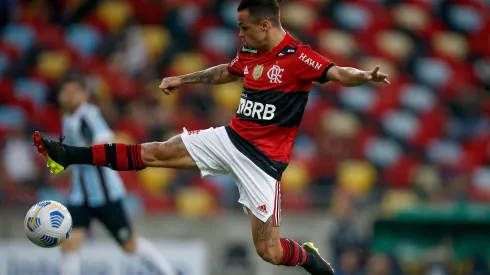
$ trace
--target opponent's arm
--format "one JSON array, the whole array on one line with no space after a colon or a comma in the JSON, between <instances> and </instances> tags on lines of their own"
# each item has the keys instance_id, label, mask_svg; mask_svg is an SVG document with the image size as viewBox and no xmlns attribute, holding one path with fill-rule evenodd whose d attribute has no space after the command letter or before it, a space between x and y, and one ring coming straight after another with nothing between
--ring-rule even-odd
<instances>
[{"instance_id":1,"label":"opponent's arm","mask_svg":"<svg viewBox=\"0 0 490 275\"><path fill-rule=\"evenodd\" d=\"M179 87L183 84L210 84L215 85L228 83L236 81L239 77L232 74L228 71L228 64L221 64L204 70L184 75L172 77L164 78L161 83L159 87L165 94L169 95L177 91Z\"/></svg>"},{"instance_id":2,"label":"opponent's arm","mask_svg":"<svg viewBox=\"0 0 490 275\"><path fill-rule=\"evenodd\" d=\"M376 66L376 68L371 71L363 71L355 68L347 67L343 67L333 66L328 70L327 75L327 79L331 81L337 82L344 86L349 87L362 85L368 82L381 82L387 84L391 83L387 80L388 75L379 72L380 66Z\"/></svg>"},{"instance_id":3,"label":"opponent's arm","mask_svg":"<svg viewBox=\"0 0 490 275\"><path fill-rule=\"evenodd\" d=\"M228 70L228 64L221 64L204 70L184 75L179 76L183 84L190 84L199 83L210 84L215 85L228 83L236 81L239 77L230 73Z\"/></svg>"}]
</instances>

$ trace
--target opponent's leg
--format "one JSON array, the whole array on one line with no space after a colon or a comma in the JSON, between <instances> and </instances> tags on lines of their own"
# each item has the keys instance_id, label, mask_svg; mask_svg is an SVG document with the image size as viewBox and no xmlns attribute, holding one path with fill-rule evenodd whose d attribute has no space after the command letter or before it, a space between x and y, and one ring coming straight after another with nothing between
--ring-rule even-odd
<instances>
[{"instance_id":1,"label":"opponent's leg","mask_svg":"<svg viewBox=\"0 0 490 275\"><path fill-rule=\"evenodd\" d=\"M265 261L275 265L292 266L301 266L311 274L318 275L332 275L334 272L330 265L319 255L318 250L314 247L312 243L306 243L302 246L292 239L286 238L281 238L279 232L279 227L274 226L274 217L272 216L265 222L264 222L253 215L249 209L249 216L251 221L253 240L258 255Z\"/></svg>"},{"instance_id":2,"label":"opponent's leg","mask_svg":"<svg viewBox=\"0 0 490 275\"><path fill-rule=\"evenodd\" d=\"M62 136L59 142L47 139L42 133L36 131L33 135L34 144L38 149L39 153L45 156L52 173L59 174L67 167L72 164L84 164L98 166L105 166L115 170L123 171L132 170L141 170L147 167L159 167L174 168L192 170L199 170L195 162L188 152L179 134L164 142L156 142L128 145L119 143L99 144L88 147L79 147L62 144Z\"/></svg>"},{"instance_id":3,"label":"opponent's leg","mask_svg":"<svg viewBox=\"0 0 490 275\"><path fill-rule=\"evenodd\" d=\"M148 241L143 238L135 236L133 233L132 228L121 200L114 202L110 202L103 206L97 209L96 214L98 218L104 225L114 238L127 253L133 254L142 260L142 262L152 270L156 270L159 274L166 275L176 275L176 273L168 262L154 246Z\"/></svg>"},{"instance_id":4,"label":"opponent's leg","mask_svg":"<svg viewBox=\"0 0 490 275\"><path fill-rule=\"evenodd\" d=\"M133 254L140 258L144 264L145 264L151 269L157 270L158 273L162 275L175 275L177 274L172 267L156 248L156 247L147 240L141 237L133 236L122 244L123 249L128 253Z\"/></svg>"},{"instance_id":5,"label":"opponent's leg","mask_svg":"<svg viewBox=\"0 0 490 275\"><path fill-rule=\"evenodd\" d=\"M60 264L60 275L81 275L81 261L79 253L80 248L85 240L88 226L89 227L92 216L89 208L82 206L68 206L68 210L70 211L73 221L73 228L68 239L65 240L61 245L61 250L63 257L63 259Z\"/></svg>"}]
</instances>

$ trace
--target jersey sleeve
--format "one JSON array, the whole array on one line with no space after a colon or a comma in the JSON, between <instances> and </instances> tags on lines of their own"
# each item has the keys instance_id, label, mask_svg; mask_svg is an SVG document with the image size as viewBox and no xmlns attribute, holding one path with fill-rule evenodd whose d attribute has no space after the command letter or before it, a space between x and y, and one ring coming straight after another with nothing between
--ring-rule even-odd
<instances>
[{"instance_id":1,"label":"jersey sleeve","mask_svg":"<svg viewBox=\"0 0 490 275\"><path fill-rule=\"evenodd\" d=\"M93 144L102 143L110 141L114 139L114 134L107 124L100 111L97 107L93 106L87 113L85 117L86 122L90 132L91 132L90 141ZM87 138L86 139L88 142Z\"/></svg>"},{"instance_id":2,"label":"jersey sleeve","mask_svg":"<svg viewBox=\"0 0 490 275\"><path fill-rule=\"evenodd\" d=\"M238 51L236 56L228 65L228 70L231 74L241 77L245 76L244 75L244 68L245 66L244 62L244 58L240 51Z\"/></svg>"},{"instance_id":3,"label":"jersey sleeve","mask_svg":"<svg viewBox=\"0 0 490 275\"><path fill-rule=\"evenodd\" d=\"M308 46L305 45L299 48L298 47L297 56L298 60L297 64L297 74L301 81L309 81L323 83L327 82L327 73L329 69L336 65L328 60Z\"/></svg>"}]
</instances>

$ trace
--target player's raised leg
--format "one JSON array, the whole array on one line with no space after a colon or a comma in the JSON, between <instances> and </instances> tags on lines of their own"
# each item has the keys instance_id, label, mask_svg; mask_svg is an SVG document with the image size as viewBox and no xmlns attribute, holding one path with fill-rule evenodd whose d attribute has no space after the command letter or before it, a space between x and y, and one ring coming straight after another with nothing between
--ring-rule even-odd
<instances>
[{"instance_id":1,"label":"player's raised leg","mask_svg":"<svg viewBox=\"0 0 490 275\"><path fill-rule=\"evenodd\" d=\"M63 138L61 136L59 141L50 140L40 132L36 131L32 136L34 144L38 149L38 152L47 158L47 166L50 167L52 173L59 174L70 165L75 164L83 164L108 167L114 170L124 171L133 170L141 170L147 167L159 167L174 168L192 170L199 170L195 162L188 152L179 134L164 142L155 142L129 145L120 143L98 144L87 147L79 147L62 144Z\"/></svg>"},{"instance_id":2,"label":"player's raised leg","mask_svg":"<svg viewBox=\"0 0 490 275\"><path fill-rule=\"evenodd\" d=\"M280 228L277 219L273 215L265 222L254 216L250 210L248 211L251 222L253 240L258 255L265 261L275 265L292 266L301 266L311 274L318 275L330 275L334 274L333 270L329 264L319 255L318 250L314 247L312 243L306 243L300 246L294 239L284 238L280 237Z\"/></svg>"}]
</instances>

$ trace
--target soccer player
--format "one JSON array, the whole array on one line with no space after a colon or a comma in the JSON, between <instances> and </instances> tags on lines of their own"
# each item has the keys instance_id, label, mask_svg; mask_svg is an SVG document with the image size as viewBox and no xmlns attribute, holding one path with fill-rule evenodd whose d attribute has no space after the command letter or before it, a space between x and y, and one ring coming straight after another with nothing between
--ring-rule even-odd
<instances>
[{"instance_id":1,"label":"soccer player","mask_svg":"<svg viewBox=\"0 0 490 275\"><path fill-rule=\"evenodd\" d=\"M244 87L236 113L227 126L188 132L185 128L182 134L173 137L166 141L131 145L121 144L99 144L88 147L76 147L49 140L41 132L35 132L32 136L38 149L46 158L53 174L60 173L71 164L88 164L96 166L105 166L115 170L140 170L146 167L164 167L199 171L202 177L229 174L233 176L240 193L239 201L247 211L251 223L253 240L258 255L264 260L274 265L301 266L311 274L319 275L334 274L330 264L323 259L312 243L299 244L294 240L280 236L281 207L280 196L280 179L290 159L292 149L313 82L323 83L333 81L345 86L356 86L371 82L389 83L387 75L379 72L379 66L370 71L337 66L294 38L280 26L279 3L275 0L241 0L237 10L237 18L240 29L239 35L245 44L238 50L236 58L229 63L220 65L198 72L163 79L159 88L166 94L173 94L182 84L203 83L216 85L236 81L243 77Z\"/></svg>"},{"instance_id":2,"label":"soccer player","mask_svg":"<svg viewBox=\"0 0 490 275\"><path fill-rule=\"evenodd\" d=\"M65 259L61 262L61 275L81 275L81 263L78 252L83 242L92 219L97 218L107 229L125 251L136 255L145 263L162 275L176 275L166 260L161 256L156 248L148 241L133 234L126 212L123 207L122 202L125 195L125 190L122 180L116 171L103 167L96 167L88 165L73 165L72 169L71 188L67 206L73 218L73 228L70 237L60 246ZM85 87L83 78L76 74L69 74L61 82L59 97L59 102L64 114L62 120L63 131L66 136L66 143L78 146L87 146L97 143L111 142L114 137L113 133L106 123L97 106L88 103L89 93Z\"/></svg>"}]
</instances>

